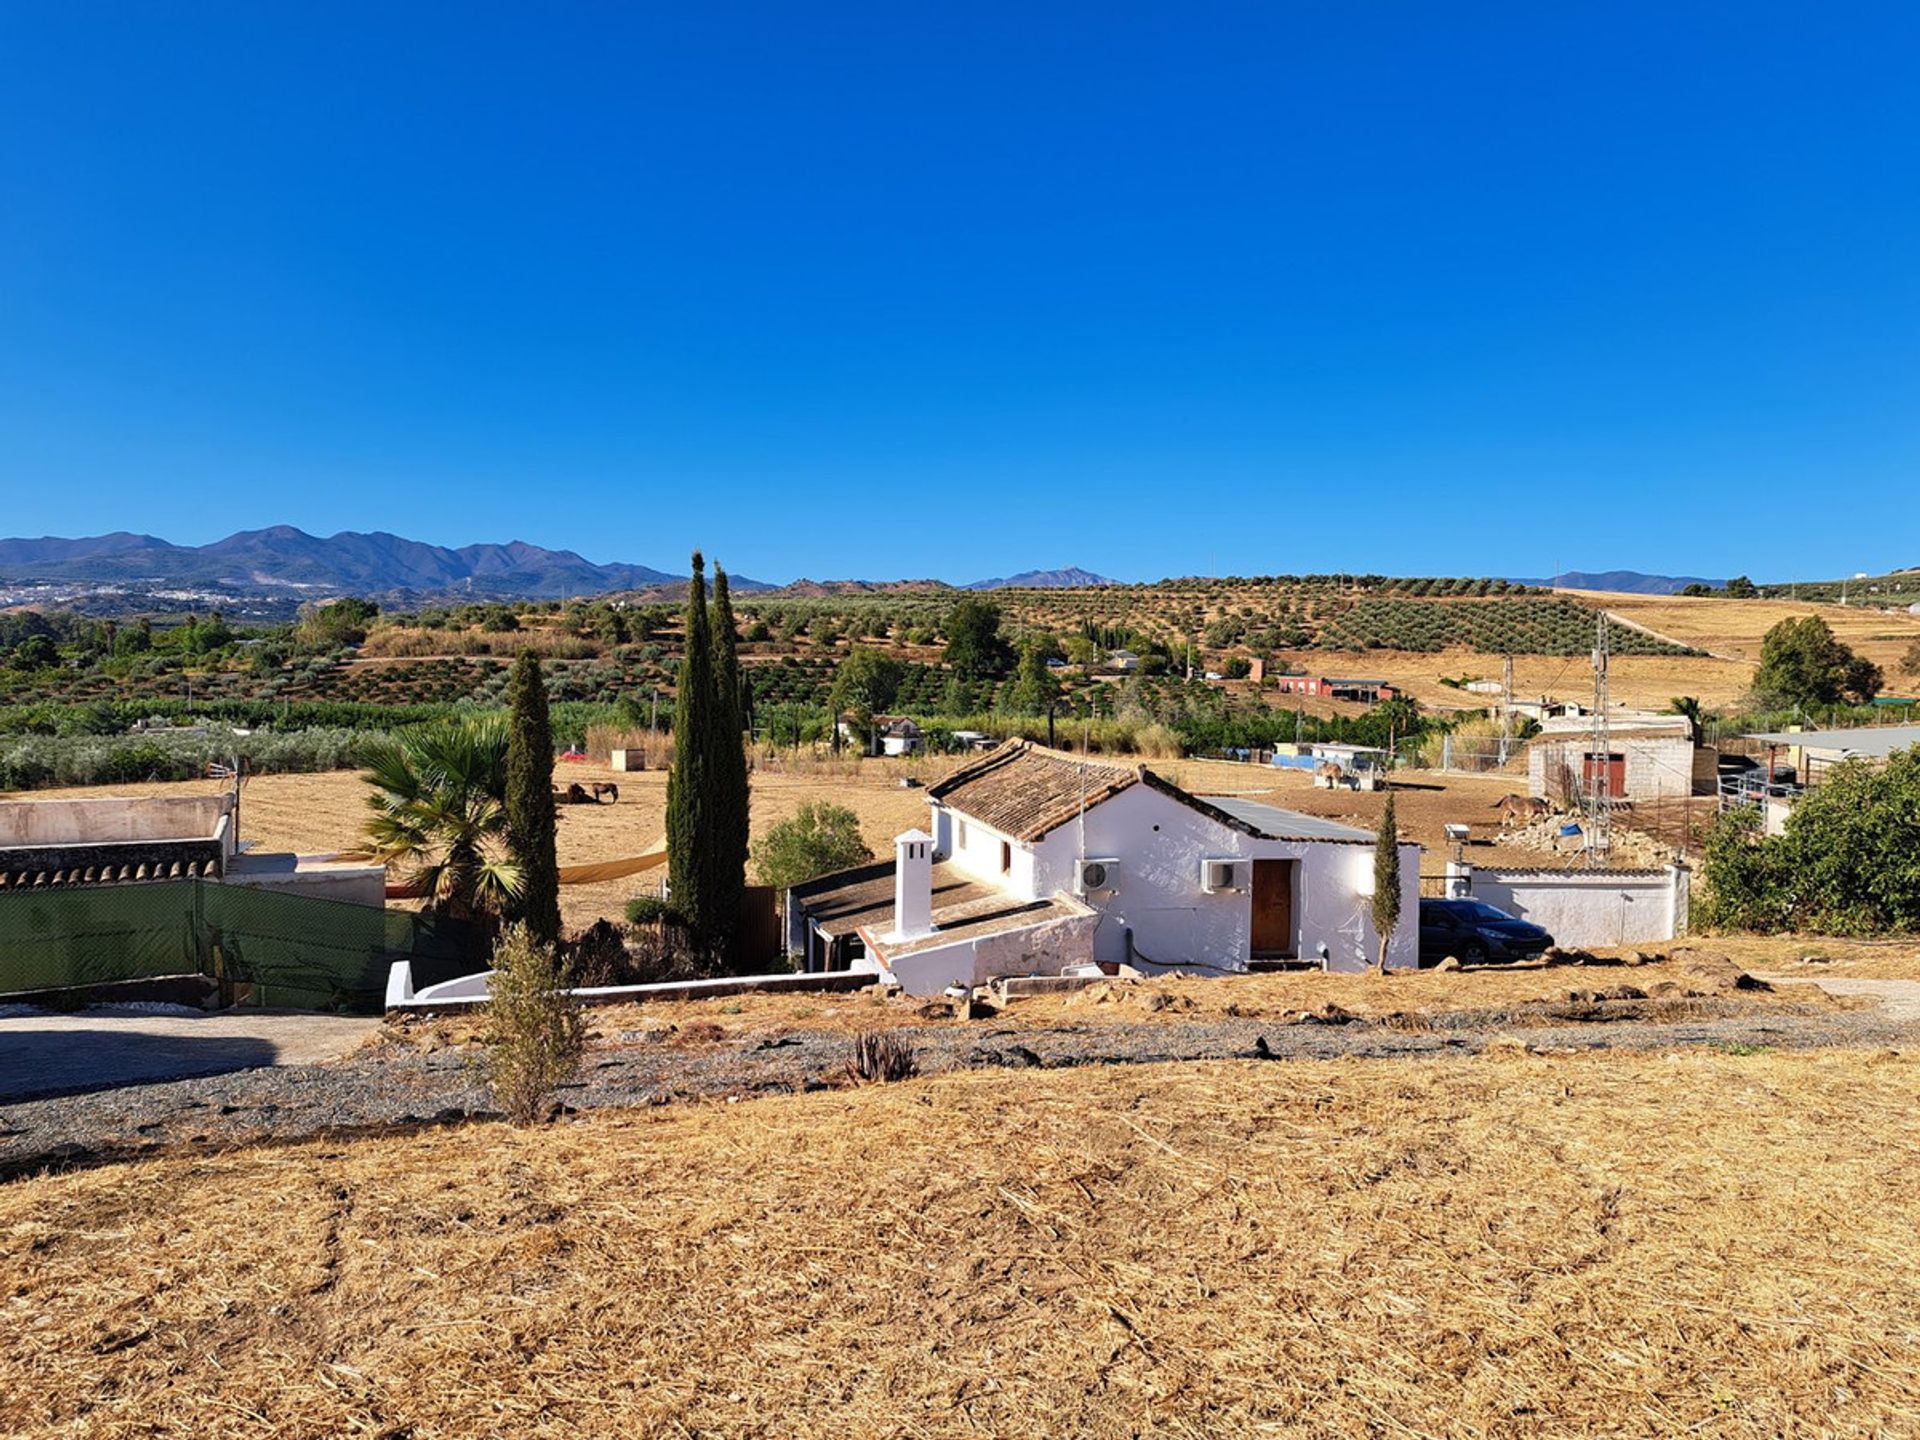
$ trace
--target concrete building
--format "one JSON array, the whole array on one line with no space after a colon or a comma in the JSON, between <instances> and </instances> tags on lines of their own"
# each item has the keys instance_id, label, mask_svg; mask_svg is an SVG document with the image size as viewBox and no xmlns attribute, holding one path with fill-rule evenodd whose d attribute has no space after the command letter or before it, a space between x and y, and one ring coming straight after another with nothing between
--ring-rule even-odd
<instances>
[{"instance_id":1,"label":"concrete building","mask_svg":"<svg viewBox=\"0 0 1920 1440\"><path fill-rule=\"evenodd\" d=\"M951 984L975 985L1000 975L1057 974L1076 965L1229 972L1289 963L1356 972L1374 961L1378 946L1371 920L1374 836L1370 832L1235 797L1195 797L1143 766L1091 761L1017 740L1008 742L930 788L930 832L901 836L894 861L799 886L788 897L789 950L805 964L828 966L870 956L912 993L935 993ZM1416 965L1419 846L1401 845L1402 923L1389 945L1389 966Z\"/></svg>"},{"instance_id":2,"label":"concrete building","mask_svg":"<svg viewBox=\"0 0 1920 1440\"><path fill-rule=\"evenodd\" d=\"M336 860L332 857L253 852L243 849L239 837L240 801L231 791L210 795L140 796L0 802L0 893L51 887L102 886L186 879L207 880L379 907L385 904L385 876L382 866Z\"/></svg>"},{"instance_id":3,"label":"concrete building","mask_svg":"<svg viewBox=\"0 0 1920 1440\"><path fill-rule=\"evenodd\" d=\"M1596 790L1604 776L1608 793L1613 799L1637 802L1712 793L1717 777L1717 752L1694 744L1690 725L1685 716L1667 716L1638 712L1610 713L1607 751L1603 756L1595 749L1592 717L1548 717L1528 747L1529 794L1568 806Z\"/></svg>"},{"instance_id":4,"label":"concrete building","mask_svg":"<svg viewBox=\"0 0 1920 1440\"><path fill-rule=\"evenodd\" d=\"M1371 704L1397 697L1400 693L1397 687L1387 681L1379 679L1329 677L1317 675L1281 675L1273 678L1274 688L1284 694L1295 694Z\"/></svg>"}]
</instances>

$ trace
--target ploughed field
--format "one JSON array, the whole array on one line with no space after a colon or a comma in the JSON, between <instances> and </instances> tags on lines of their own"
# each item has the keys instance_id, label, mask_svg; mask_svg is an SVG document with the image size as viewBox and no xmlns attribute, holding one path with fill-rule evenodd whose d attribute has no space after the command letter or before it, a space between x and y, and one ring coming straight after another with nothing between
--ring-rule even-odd
<instances>
[{"instance_id":1,"label":"ploughed field","mask_svg":"<svg viewBox=\"0 0 1920 1440\"><path fill-rule=\"evenodd\" d=\"M491 1123L156 1158L0 1184L0 1259L9 1341L0 1351L0 1432L21 1435L846 1435L1909 1434L1920 1415L1920 1061L1883 1050L1534 1054L1514 1045L1459 1059L1204 1063L955 1073L883 1087L592 1114L524 1132Z\"/></svg>"}]
</instances>

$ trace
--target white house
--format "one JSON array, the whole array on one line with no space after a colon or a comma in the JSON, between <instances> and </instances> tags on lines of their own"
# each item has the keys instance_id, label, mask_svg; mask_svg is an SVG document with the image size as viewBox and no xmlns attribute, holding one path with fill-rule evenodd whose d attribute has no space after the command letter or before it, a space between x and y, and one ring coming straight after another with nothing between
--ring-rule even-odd
<instances>
[{"instance_id":1,"label":"white house","mask_svg":"<svg viewBox=\"0 0 1920 1440\"><path fill-rule=\"evenodd\" d=\"M870 956L913 994L1010 974L1056 974L1076 964L1230 972L1290 963L1356 972L1374 961L1379 947L1371 919L1374 836L1369 832L1236 797L1198 798L1142 766L1087 760L1015 739L930 787L930 834L901 836L893 866L871 866L796 888L789 900L789 948L811 966ZM1419 846L1401 845L1401 922L1388 947L1389 966L1416 965Z\"/></svg>"}]
</instances>

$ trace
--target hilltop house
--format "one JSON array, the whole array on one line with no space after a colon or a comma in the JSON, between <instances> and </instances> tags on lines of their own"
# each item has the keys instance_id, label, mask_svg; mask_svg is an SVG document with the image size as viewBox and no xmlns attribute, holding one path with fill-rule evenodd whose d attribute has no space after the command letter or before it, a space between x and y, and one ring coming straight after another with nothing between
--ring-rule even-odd
<instances>
[{"instance_id":1,"label":"hilltop house","mask_svg":"<svg viewBox=\"0 0 1920 1440\"><path fill-rule=\"evenodd\" d=\"M1192 795L1144 766L1092 761L1018 740L1001 745L930 788L930 830L899 836L894 860L819 879L789 892L788 948L803 969L833 969L861 961L888 973L911 994L928 994L1005 975L1052 974L1091 963L1219 973L1290 964L1357 972L1375 960L1378 946L1370 917L1375 839L1370 832L1243 799ZM1389 966L1416 965L1419 846L1401 845L1402 923L1389 945Z\"/></svg>"}]
</instances>

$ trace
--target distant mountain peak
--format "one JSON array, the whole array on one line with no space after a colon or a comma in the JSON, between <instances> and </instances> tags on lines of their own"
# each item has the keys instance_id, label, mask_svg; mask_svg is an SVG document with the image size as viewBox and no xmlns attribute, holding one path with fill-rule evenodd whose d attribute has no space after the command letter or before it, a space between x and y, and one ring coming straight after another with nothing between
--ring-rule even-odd
<instances>
[{"instance_id":1,"label":"distant mountain peak","mask_svg":"<svg viewBox=\"0 0 1920 1440\"><path fill-rule=\"evenodd\" d=\"M1119 582L1075 566L1068 566L1059 569L1026 571L1011 576L975 581L960 588L979 590L1010 588L1080 588L1113 585Z\"/></svg>"}]
</instances>

